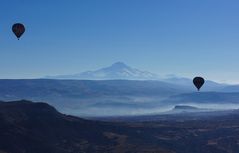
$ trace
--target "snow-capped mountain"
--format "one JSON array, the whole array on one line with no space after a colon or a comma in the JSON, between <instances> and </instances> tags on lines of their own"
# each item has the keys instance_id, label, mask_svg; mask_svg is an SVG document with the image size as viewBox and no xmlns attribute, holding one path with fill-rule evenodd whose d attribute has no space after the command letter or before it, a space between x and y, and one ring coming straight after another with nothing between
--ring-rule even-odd
<instances>
[{"instance_id":1,"label":"snow-capped mountain","mask_svg":"<svg viewBox=\"0 0 239 153\"><path fill-rule=\"evenodd\" d=\"M55 79L78 79L97 80L108 80L117 79L136 80L158 80L159 78L160 77L156 74L151 73L146 71L142 71L135 68L131 68L131 67L127 65L122 62L117 62L108 67L93 71L88 71L76 74L70 75L66 75L50 76L46 78Z\"/></svg>"},{"instance_id":2,"label":"snow-capped mountain","mask_svg":"<svg viewBox=\"0 0 239 153\"><path fill-rule=\"evenodd\" d=\"M181 77L176 75L169 75L163 78L160 77L156 74L147 71L143 71L129 66L122 62L116 62L110 66L93 71L88 71L80 73L69 75L65 75L49 76L45 78L50 79L62 79L83 80L155 80L162 81L166 83L174 84L175 85L179 85L183 87L185 87L191 90L194 90L195 88L192 82L192 78ZM201 90L204 91L223 91L223 90L227 85L208 80L206 78L206 81L204 85Z\"/></svg>"}]
</instances>

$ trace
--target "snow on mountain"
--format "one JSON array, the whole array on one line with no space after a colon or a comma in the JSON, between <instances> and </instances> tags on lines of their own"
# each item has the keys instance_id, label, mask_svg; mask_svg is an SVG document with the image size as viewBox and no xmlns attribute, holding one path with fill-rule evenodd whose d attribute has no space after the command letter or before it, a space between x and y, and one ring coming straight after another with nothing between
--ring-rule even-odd
<instances>
[{"instance_id":1,"label":"snow on mountain","mask_svg":"<svg viewBox=\"0 0 239 153\"><path fill-rule=\"evenodd\" d=\"M158 75L147 71L143 71L129 66L122 62L116 62L110 66L93 71L88 71L71 75L67 75L49 76L45 78L52 79L62 79L83 80L121 80L119 79L128 80L157 80L172 84L178 85L189 88L190 90L194 90L195 88L192 82L192 78L181 77L173 74L174 75L169 75L164 78L159 77ZM206 81L204 85L201 90L204 91L220 91L224 89L226 85L211 81L206 79Z\"/></svg>"},{"instance_id":2,"label":"snow on mountain","mask_svg":"<svg viewBox=\"0 0 239 153\"><path fill-rule=\"evenodd\" d=\"M93 71L88 71L76 74L70 75L63 75L53 76L49 76L46 78L55 79L78 79L97 80L105 80L118 79L137 80L158 80L159 78L160 77L156 74L145 71L142 71L135 68L131 68L131 67L127 65L122 62L117 62L108 67Z\"/></svg>"}]
</instances>

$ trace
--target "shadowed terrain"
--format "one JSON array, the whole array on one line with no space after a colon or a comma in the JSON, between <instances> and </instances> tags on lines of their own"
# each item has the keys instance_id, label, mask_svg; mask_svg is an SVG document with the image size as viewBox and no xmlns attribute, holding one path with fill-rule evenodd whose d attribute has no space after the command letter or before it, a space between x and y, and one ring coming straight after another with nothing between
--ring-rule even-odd
<instances>
[{"instance_id":1,"label":"shadowed terrain","mask_svg":"<svg viewBox=\"0 0 239 153\"><path fill-rule=\"evenodd\" d=\"M239 142L239 113L237 110L217 116L201 117L197 118L177 115L169 115L163 116L158 120L143 122L107 122L87 120L65 115L58 112L48 104L42 103L35 103L24 101L6 102L0 102L0 152L5 153L75 153L79 152L96 153L94 152L105 153L139 153L193 153L237 153L239 150L238 140Z\"/></svg>"}]
</instances>

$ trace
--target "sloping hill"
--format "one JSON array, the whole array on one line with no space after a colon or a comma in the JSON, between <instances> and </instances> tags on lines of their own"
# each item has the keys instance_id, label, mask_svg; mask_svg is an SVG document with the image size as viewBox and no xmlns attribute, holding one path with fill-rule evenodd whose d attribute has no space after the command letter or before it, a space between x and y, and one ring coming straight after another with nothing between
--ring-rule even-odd
<instances>
[{"instance_id":1,"label":"sloping hill","mask_svg":"<svg viewBox=\"0 0 239 153\"><path fill-rule=\"evenodd\" d=\"M91 121L61 114L52 107L44 103L33 103L25 100L14 102L0 102L0 152L7 153L75 153L79 152L92 153L175 153L223 153L228 152L235 153L239 152L238 142L239 138L239 133L238 129L239 125L239 114L236 110L232 115L228 114L218 117L209 117L201 119L188 118L185 116L164 116L165 120L150 122L139 122L131 123Z\"/></svg>"},{"instance_id":2,"label":"sloping hill","mask_svg":"<svg viewBox=\"0 0 239 153\"><path fill-rule=\"evenodd\" d=\"M91 153L114 152L118 153L129 152L154 152L165 153L163 152L172 153L157 146L153 143L149 144L140 140L136 143L137 138L132 137L131 141L127 141L129 137L128 133L135 134L134 129L128 128L119 124L113 124L94 121L89 121L74 117L61 114L52 107L44 103L34 103L22 100L24 101L10 102L5 103L0 101L0 152L13 153L69 153L86 152Z\"/></svg>"}]
</instances>

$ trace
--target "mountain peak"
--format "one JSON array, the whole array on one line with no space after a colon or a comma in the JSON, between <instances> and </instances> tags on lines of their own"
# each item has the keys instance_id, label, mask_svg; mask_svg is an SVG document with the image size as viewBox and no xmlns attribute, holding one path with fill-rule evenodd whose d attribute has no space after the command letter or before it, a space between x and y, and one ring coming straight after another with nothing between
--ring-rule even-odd
<instances>
[{"instance_id":1,"label":"mountain peak","mask_svg":"<svg viewBox=\"0 0 239 153\"><path fill-rule=\"evenodd\" d=\"M122 62L117 62L113 64L112 63L111 67L118 68L129 68L129 66Z\"/></svg>"},{"instance_id":2,"label":"mountain peak","mask_svg":"<svg viewBox=\"0 0 239 153\"><path fill-rule=\"evenodd\" d=\"M97 80L113 80L117 79L136 80L153 80L158 79L158 75L145 71L139 70L135 68L131 68L131 67L122 62L117 62L108 67L103 68L93 71L88 71L76 74L70 75L57 76L49 77L47 78L56 79L78 79Z\"/></svg>"}]
</instances>

